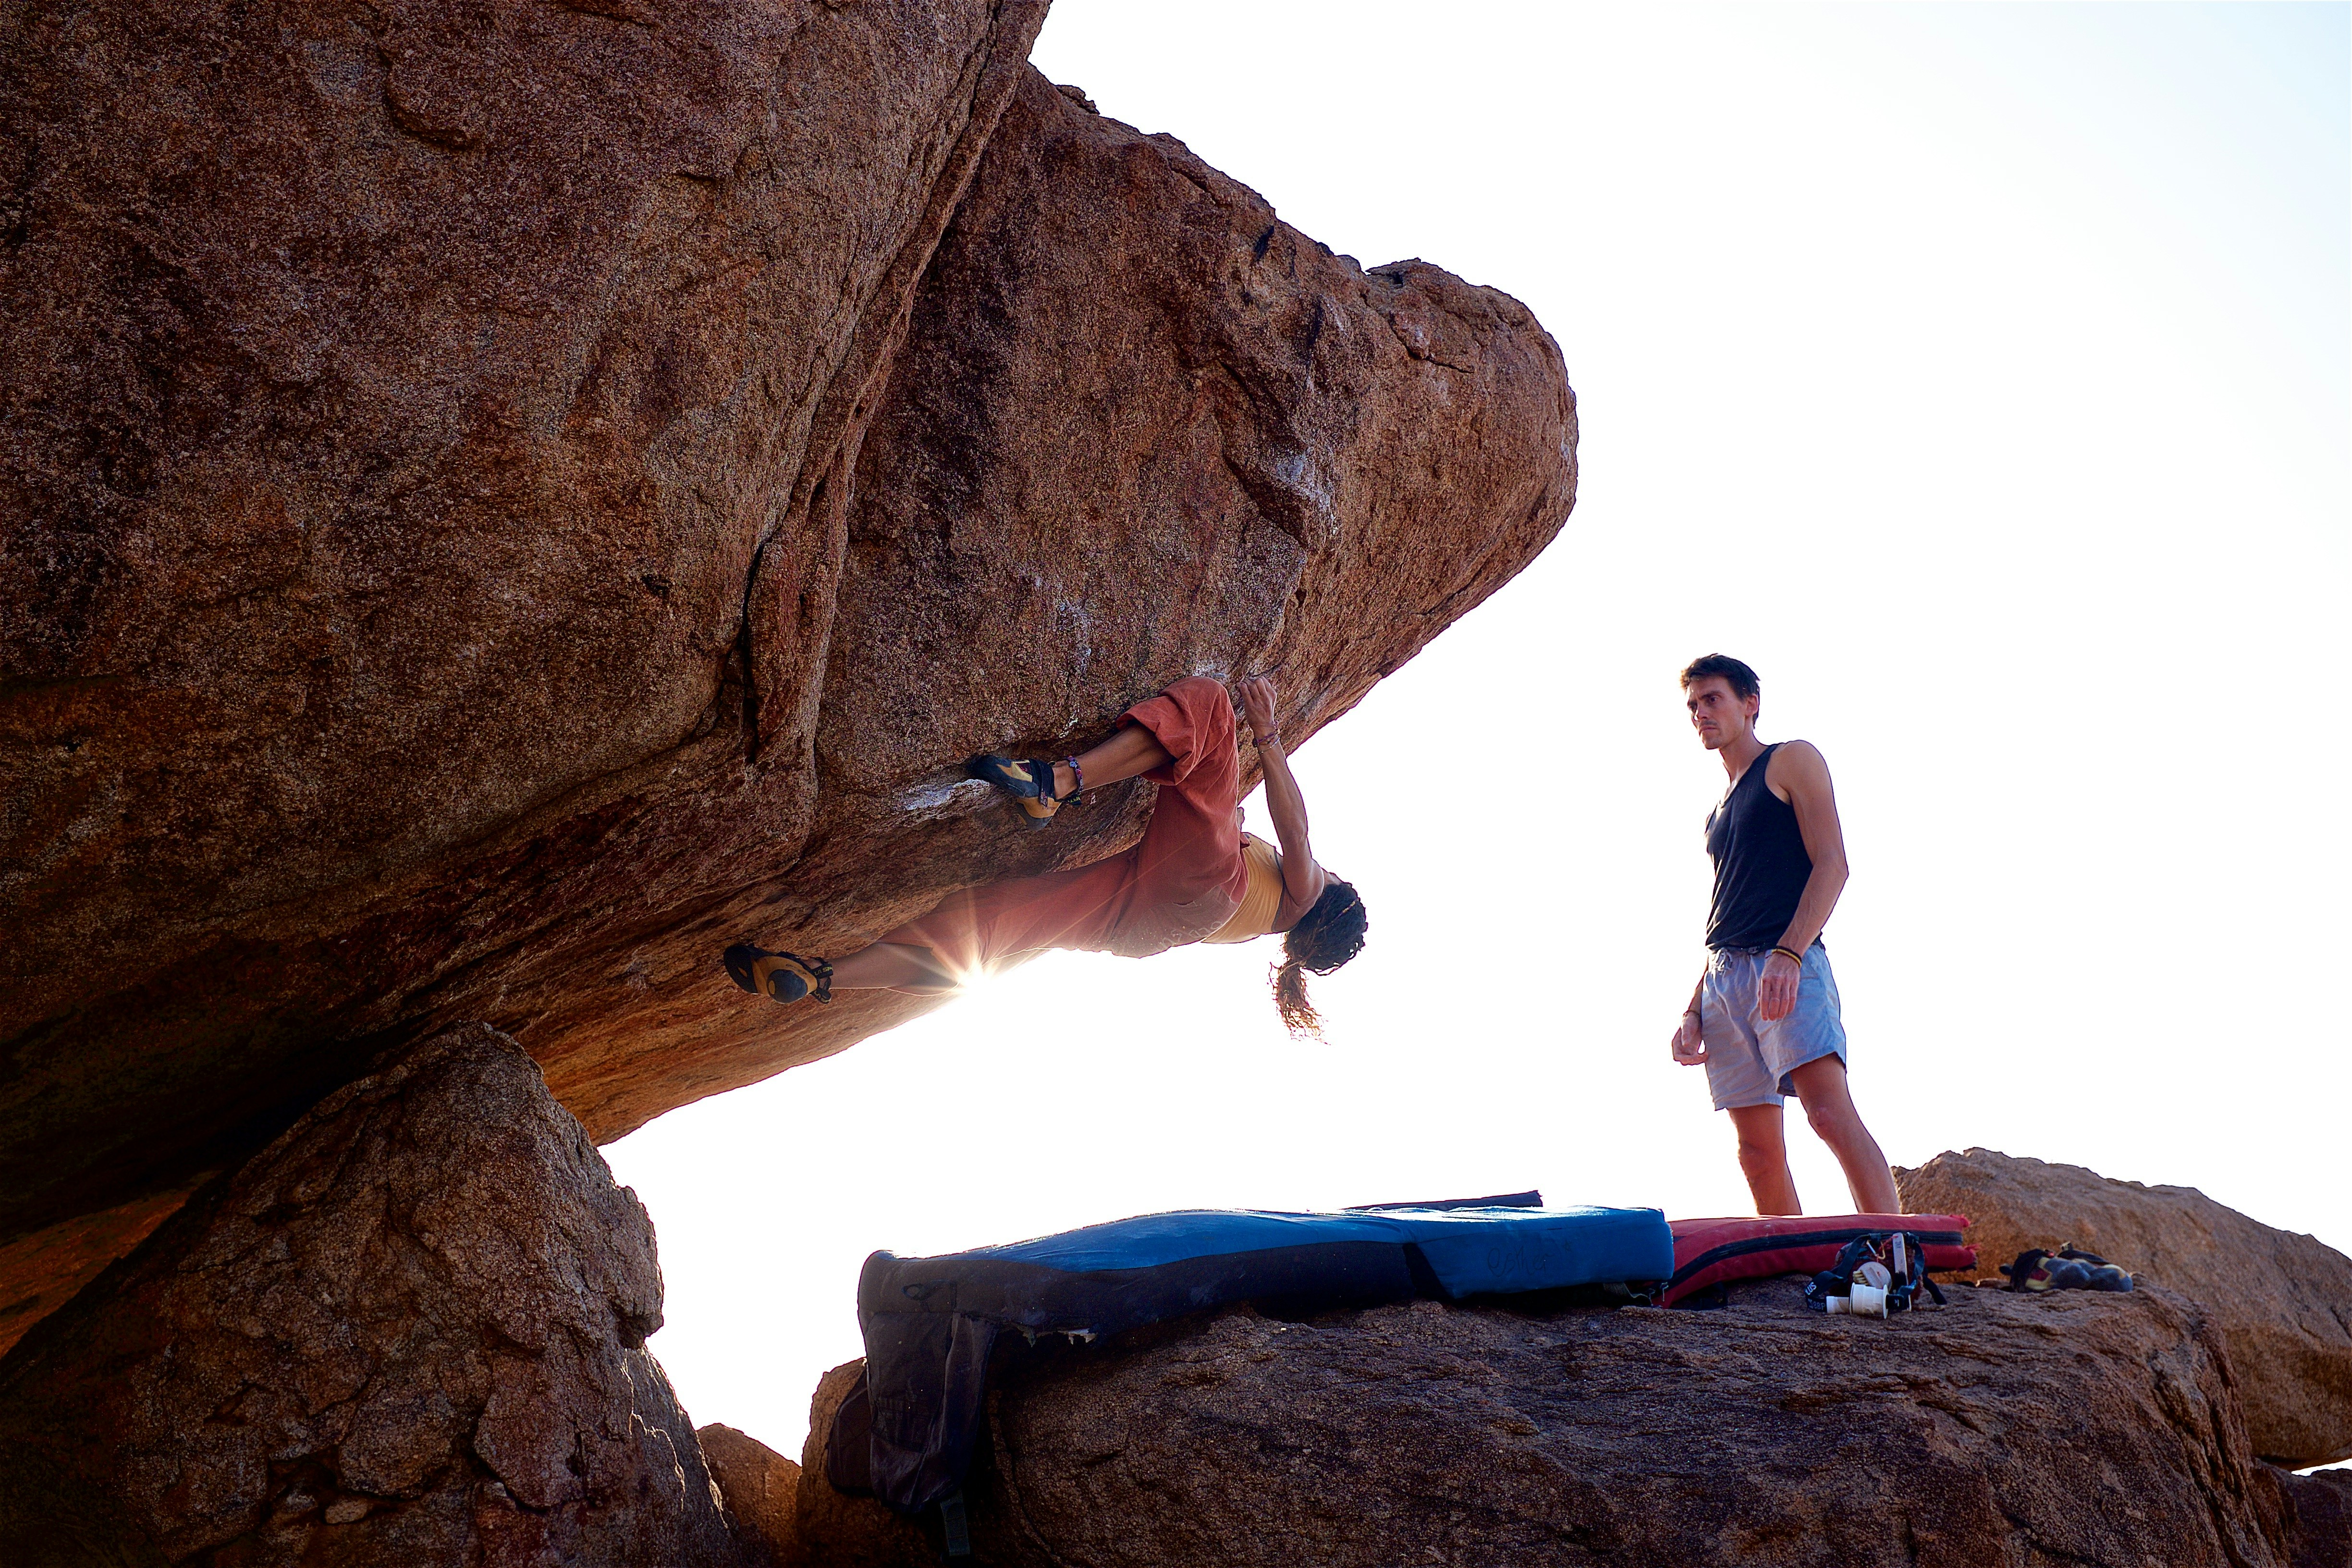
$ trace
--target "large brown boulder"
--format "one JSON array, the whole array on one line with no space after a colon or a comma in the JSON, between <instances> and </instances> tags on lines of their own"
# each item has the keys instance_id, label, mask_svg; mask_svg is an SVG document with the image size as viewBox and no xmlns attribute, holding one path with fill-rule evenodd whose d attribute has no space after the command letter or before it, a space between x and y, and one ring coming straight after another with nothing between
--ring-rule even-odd
<instances>
[{"instance_id":1,"label":"large brown boulder","mask_svg":"<svg viewBox=\"0 0 2352 1568\"><path fill-rule=\"evenodd\" d=\"M1957 1568L2067 1563L2110 1568L2287 1568L2291 1548L2274 1483L2249 1449L2224 1360L2196 1307L2167 1292L2028 1298L1958 1289L1950 1307L1886 1322L1810 1313L1786 1279L1736 1286L1723 1311L1580 1310L1550 1315L1418 1303L1288 1323L1239 1311L1103 1346L1041 1352L1007 1368L992 1396L990 1442L965 1489L977 1561L1069 1568L1435 1564L1715 1563ZM847 1536L884 1510L866 1500L865 1517L834 1525ZM829 1543L821 1528L806 1536L815 1562ZM885 1563L925 1562L912 1546Z\"/></svg>"},{"instance_id":2,"label":"large brown boulder","mask_svg":"<svg viewBox=\"0 0 2352 1568\"><path fill-rule=\"evenodd\" d=\"M368 1058L374 1031L415 1028L436 985L466 973L491 990L521 952L562 950L575 984L626 988L630 939L588 927L653 924L683 896L708 900L786 867L811 819L813 703L755 725L746 683L822 654L824 616L776 646L746 626L752 576L829 612L832 516L812 500L847 462L919 275L1021 71L1045 0L488 1L457 10L428 0L127 0L98 6L26 0L0 15L0 929L8 931L0 1026L0 1241L227 1166Z\"/></svg>"},{"instance_id":3,"label":"large brown boulder","mask_svg":"<svg viewBox=\"0 0 2352 1568\"><path fill-rule=\"evenodd\" d=\"M394 1066L334 1092L247 1166L205 1190L76 1300L36 1327L0 1364L0 1559L14 1568L89 1563L450 1568L530 1564L688 1568L736 1563L740 1553L689 1425L644 1341L661 1323L662 1292L650 1222L513 1042L478 1025L435 1037Z\"/></svg>"},{"instance_id":4,"label":"large brown boulder","mask_svg":"<svg viewBox=\"0 0 2352 1568\"><path fill-rule=\"evenodd\" d=\"M2029 1248L2075 1243L2201 1305L2227 1347L2255 1450L2278 1464L2299 1468L2352 1458L2352 1260L2307 1235L2273 1229L2210 1199L2194 1188L2113 1181L2085 1168L1974 1149L1941 1153L1919 1168L1896 1170L1897 1186L1907 1212L1967 1214L1984 1276Z\"/></svg>"},{"instance_id":5,"label":"large brown boulder","mask_svg":"<svg viewBox=\"0 0 2352 1568\"><path fill-rule=\"evenodd\" d=\"M0 1304L52 1300L80 1263L126 1249L153 1199L236 1163L381 1048L462 1018L486 1019L522 1042L595 1138L849 1045L921 1005L872 994L784 1016L728 984L716 954L740 936L836 952L966 885L1099 858L1133 841L1150 786L1112 790L1047 835L1027 835L956 771L969 752L1074 742L1175 676L1268 669L1283 678L1296 745L1520 568L1559 529L1573 497L1575 410L1556 346L1517 302L1414 261L1367 269L1326 251L1176 143L1097 117L1022 63L1043 7L1031 0L763 0L436 6L32 2L7 11L0 101L0 928L9 931L0 1035L0 1245L102 1212L0 1283Z\"/></svg>"}]
</instances>

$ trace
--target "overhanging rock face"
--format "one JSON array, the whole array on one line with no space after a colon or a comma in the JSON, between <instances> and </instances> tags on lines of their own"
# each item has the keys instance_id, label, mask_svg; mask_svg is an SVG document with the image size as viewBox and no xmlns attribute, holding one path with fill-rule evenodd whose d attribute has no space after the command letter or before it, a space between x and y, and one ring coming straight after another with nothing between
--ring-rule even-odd
<instances>
[{"instance_id":1,"label":"overhanging rock face","mask_svg":"<svg viewBox=\"0 0 2352 1568\"><path fill-rule=\"evenodd\" d=\"M1575 412L1555 345L1519 302L1416 261L1364 270L1279 223L1264 201L1174 143L1095 115L1029 72L916 297L908 338L863 446L843 527L840 585L811 762L823 792L806 853L712 920L646 949L643 989L583 988L566 973L534 989L518 1026L560 1094L604 1137L678 1103L681 1062L728 1088L838 1048L925 1005L870 992L780 1017L717 978L711 956L740 930L817 953L860 944L973 881L1087 862L1133 842L1151 785L1121 787L1031 835L959 766L977 750L1055 754L1092 742L1122 707L1187 674L1278 673L1287 740L1301 742L1528 562L1557 532L1573 499ZM808 696L782 681L760 692L763 712Z\"/></svg>"},{"instance_id":2,"label":"overhanging rock face","mask_svg":"<svg viewBox=\"0 0 2352 1568\"><path fill-rule=\"evenodd\" d=\"M1073 742L1176 675L1268 670L1284 680L1296 744L1519 569L1559 529L1573 500L1575 412L1557 348L1521 305L1417 262L1364 269L1281 225L1263 201L1170 142L1096 116L1022 63L1043 7L1013 0L550 8L516 3L477 9L150 6L27 16L12 39L5 153L18 217L0 262L7 485L0 500L0 924L13 933L0 1016L0 1339L152 1223L156 1200L239 1160L381 1047L461 1019L487 1019L522 1042L595 1137L835 1050L908 1016L908 999L863 996L787 1016L731 988L715 959L737 937L838 952L963 886L1110 854L1138 832L1149 786L1109 791L1047 835L1027 835L956 778L967 752Z\"/></svg>"}]
</instances>

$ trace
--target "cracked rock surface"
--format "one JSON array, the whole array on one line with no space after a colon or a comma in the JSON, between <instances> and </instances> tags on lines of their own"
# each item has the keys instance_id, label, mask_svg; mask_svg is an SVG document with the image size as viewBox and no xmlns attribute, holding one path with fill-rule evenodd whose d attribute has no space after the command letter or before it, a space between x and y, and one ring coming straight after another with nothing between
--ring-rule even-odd
<instances>
[{"instance_id":1,"label":"cracked rock surface","mask_svg":"<svg viewBox=\"0 0 2352 1568\"><path fill-rule=\"evenodd\" d=\"M2025 1250L2075 1243L2198 1303L2226 1344L2255 1452L2283 1467L2304 1468L2352 1458L2352 1260L2310 1236L2270 1227L2187 1186L2150 1185L2108 1178L2086 1168L1972 1148L1942 1153L1917 1168L1896 1171L1897 1184L1908 1213L1968 1214L1981 1272L1990 1277Z\"/></svg>"},{"instance_id":2,"label":"cracked rock surface","mask_svg":"<svg viewBox=\"0 0 2352 1568\"><path fill-rule=\"evenodd\" d=\"M690 1426L644 1341L661 1322L662 1291L650 1221L511 1040L474 1025L433 1037L394 1066L333 1093L246 1167L206 1189L75 1300L37 1326L0 1365L0 1561L30 1568L64 1563L620 1565L683 1568L737 1563L740 1554Z\"/></svg>"},{"instance_id":3,"label":"cracked rock surface","mask_svg":"<svg viewBox=\"0 0 2352 1568\"><path fill-rule=\"evenodd\" d=\"M1793 1279L1736 1286L1722 1311L1576 1310L1544 1316L1424 1302L1288 1323L1239 1311L1098 1348L1038 1350L1013 1359L992 1394L990 1446L966 1489L978 1560L995 1564L1131 1565L1655 1564L1714 1563L2020 1568L2064 1563L2118 1568L2288 1568L2294 1550L2273 1477L2250 1451L2226 1361L2195 1306L2165 1291L2022 1299L1962 1288L1948 1309L1884 1322L1807 1312ZM866 1561L919 1563L929 1543L886 1532L837 1507L824 1528L803 1514L812 1560L824 1561L827 1530L861 1544ZM802 1484L822 1473L813 1451Z\"/></svg>"}]
</instances>

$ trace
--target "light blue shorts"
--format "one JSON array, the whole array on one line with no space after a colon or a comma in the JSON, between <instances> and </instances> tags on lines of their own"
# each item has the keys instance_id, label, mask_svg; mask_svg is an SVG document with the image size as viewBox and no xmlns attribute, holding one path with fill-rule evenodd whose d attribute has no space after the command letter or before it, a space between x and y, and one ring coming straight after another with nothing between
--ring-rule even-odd
<instances>
[{"instance_id":1,"label":"light blue shorts","mask_svg":"<svg viewBox=\"0 0 2352 1568\"><path fill-rule=\"evenodd\" d=\"M1795 1004L1788 1016L1768 1023L1758 1018L1759 977L1769 952L1727 950L1711 953L1700 996L1702 1039L1707 1052L1706 1070L1716 1110L1763 1105L1780 1106L1793 1090L1788 1075L1808 1062L1833 1054L1843 1062L1848 1054L1837 988L1824 946L1817 942L1805 954Z\"/></svg>"}]
</instances>

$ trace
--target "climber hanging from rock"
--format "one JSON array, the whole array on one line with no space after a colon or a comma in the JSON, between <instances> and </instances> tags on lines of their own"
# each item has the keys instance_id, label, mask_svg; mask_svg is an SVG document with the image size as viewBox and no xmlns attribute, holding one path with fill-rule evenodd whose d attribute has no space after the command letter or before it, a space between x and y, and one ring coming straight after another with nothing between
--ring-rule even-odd
<instances>
[{"instance_id":1,"label":"climber hanging from rock","mask_svg":"<svg viewBox=\"0 0 2352 1568\"><path fill-rule=\"evenodd\" d=\"M1310 853L1306 806L1276 732L1276 687L1265 676L1244 679L1236 689L1253 731L1278 847L1241 831L1240 764L1232 700L1218 681L1193 676L1126 711L1117 731L1090 751L1055 762L987 755L971 759L967 772L1005 791L1039 828L1081 792L1141 775L1161 786L1144 837L1130 851L1084 868L961 890L928 914L834 962L741 944L728 949L723 962L739 987L785 1003L847 989L887 989L920 994L952 989L963 977L1001 971L1048 949L1103 951L1138 958L1192 942L1234 943L1282 932L1285 955L1272 980L1278 1012L1294 1037L1318 1033L1320 1024L1306 993L1304 973L1332 973L1362 947L1368 917L1354 887L1327 872Z\"/></svg>"}]
</instances>

